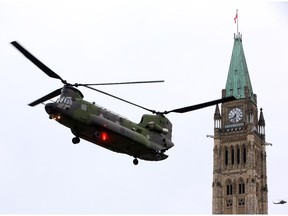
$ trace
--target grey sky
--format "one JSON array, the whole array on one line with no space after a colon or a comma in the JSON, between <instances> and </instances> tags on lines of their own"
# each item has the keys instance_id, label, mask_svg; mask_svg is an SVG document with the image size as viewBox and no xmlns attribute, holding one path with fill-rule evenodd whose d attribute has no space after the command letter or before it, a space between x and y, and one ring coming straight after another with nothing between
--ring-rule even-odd
<instances>
[{"instance_id":1,"label":"grey sky","mask_svg":"<svg viewBox=\"0 0 288 216\"><path fill-rule=\"evenodd\" d=\"M239 30L243 36L243 45L254 92L258 100L258 108L262 107L266 123L266 140L274 145L267 147L269 214L288 214L288 205L273 205L272 201L288 198L287 151L288 115L286 115L287 100L288 66L288 2L236 1L171 1L164 0L122 1L68 1L0 0L0 60L2 102L0 106L2 117L0 152L0 213L29 214L69 213L120 214L210 214L212 210L212 162L213 140L205 136L213 133L213 117L215 106L185 114L171 114L167 116L173 124L173 141L176 145L167 152L169 159L159 162L139 161L138 167L132 164L132 157L114 153L85 141L75 146L71 141L73 136L68 129L49 119L42 105L32 108L26 104L60 87L62 82L49 78L8 43L16 40L62 77L71 82L92 83L166 79L165 83L137 86L105 86L100 89L149 108L164 111L220 98L226 82L233 45L233 34L237 31L234 22L235 10L239 9ZM88 101L93 101L138 123L145 111L92 91L80 89Z\"/></svg>"}]
</instances>

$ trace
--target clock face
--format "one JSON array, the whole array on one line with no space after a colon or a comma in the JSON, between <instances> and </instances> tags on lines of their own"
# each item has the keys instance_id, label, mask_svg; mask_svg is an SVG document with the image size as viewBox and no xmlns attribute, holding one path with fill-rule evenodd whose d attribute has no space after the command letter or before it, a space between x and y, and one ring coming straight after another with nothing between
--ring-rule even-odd
<instances>
[{"instance_id":1,"label":"clock face","mask_svg":"<svg viewBox=\"0 0 288 216\"><path fill-rule=\"evenodd\" d=\"M239 108L233 108L229 113L229 117L228 115L230 122L235 123L239 122L242 118L243 116L242 110Z\"/></svg>"}]
</instances>

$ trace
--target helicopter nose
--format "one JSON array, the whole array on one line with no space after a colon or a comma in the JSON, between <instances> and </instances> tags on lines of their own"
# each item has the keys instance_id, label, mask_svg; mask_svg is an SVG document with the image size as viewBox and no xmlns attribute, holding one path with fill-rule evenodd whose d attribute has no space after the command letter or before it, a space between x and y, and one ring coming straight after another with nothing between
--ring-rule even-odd
<instances>
[{"instance_id":1,"label":"helicopter nose","mask_svg":"<svg viewBox=\"0 0 288 216\"><path fill-rule=\"evenodd\" d=\"M174 143L172 141L168 140L163 140L165 141L165 145L167 148L168 149L172 148L174 145Z\"/></svg>"},{"instance_id":2,"label":"helicopter nose","mask_svg":"<svg viewBox=\"0 0 288 216\"><path fill-rule=\"evenodd\" d=\"M53 114L54 108L54 103L49 103L45 105L45 109L48 114Z\"/></svg>"}]
</instances>

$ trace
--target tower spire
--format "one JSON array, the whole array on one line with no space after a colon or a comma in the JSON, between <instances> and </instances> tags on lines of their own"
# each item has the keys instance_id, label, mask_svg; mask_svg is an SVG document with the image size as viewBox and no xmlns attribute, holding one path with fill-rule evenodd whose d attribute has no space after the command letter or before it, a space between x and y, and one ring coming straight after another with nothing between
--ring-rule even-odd
<instances>
[{"instance_id":1,"label":"tower spire","mask_svg":"<svg viewBox=\"0 0 288 216\"><path fill-rule=\"evenodd\" d=\"M246 61L243 47L242 42L242 36L239 32L238 35L234 35L234 43L230 63L227 80L226 82L225 93L224 97L233 96L239 99L242 98L248 98L250 97L253 102L256 103L256 95L254 95L250 78ZM235 19L237 17L237 13L236 15Z\"/></svg>"}]
</instances>

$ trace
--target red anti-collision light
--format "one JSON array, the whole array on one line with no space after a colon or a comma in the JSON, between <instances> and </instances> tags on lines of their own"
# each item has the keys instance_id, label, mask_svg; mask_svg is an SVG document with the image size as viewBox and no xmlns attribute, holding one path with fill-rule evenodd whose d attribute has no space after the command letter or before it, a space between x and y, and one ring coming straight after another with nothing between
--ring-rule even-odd
<instances>
[{"instance_id":1,"label":"red anti-collision light","mask_svg":"<svg viewBox=\"0 0 288 216\"><path fill-rule=\"evenodd\" d=\"M108 134L106 132L102 132L101 135L101 140L103 141L107 141L108 139Z\"/></svg>"}]
</instances>

